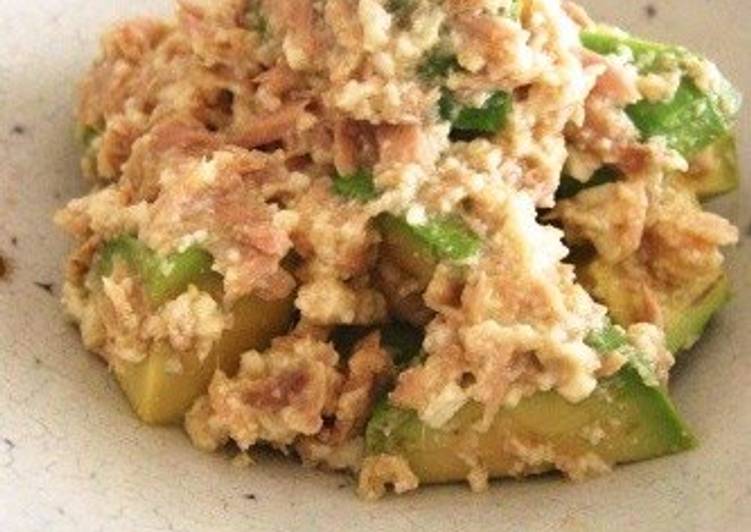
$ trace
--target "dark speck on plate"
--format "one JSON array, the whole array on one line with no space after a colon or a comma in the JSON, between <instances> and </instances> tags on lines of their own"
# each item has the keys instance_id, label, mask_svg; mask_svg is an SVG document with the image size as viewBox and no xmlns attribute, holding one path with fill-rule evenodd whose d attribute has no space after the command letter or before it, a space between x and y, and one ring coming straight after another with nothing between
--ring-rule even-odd
<instances>
[{"instance_id":1,"label":"dark speck on plate","mask_svg":"<svg viewBox=\"0 0 751 532\"><path fill-rule=\"evenodd\" d=\"M256 495L251 493L249 493L242 496L246 499L256 501L257 499Z\"/></svg>"},{"instance_id":2,"label":"dark speck on plate","mask_svg":"<svg viewBox=\"0 0 751 532\"><path fill-rule=\"evenodd\" d=\"M655 5L650 3L645 6L645 12L647 16L647 17L651 19L656 17L658 12L657 9Z\"/></svg>"},{"instance_id":3,"label":"dark speck on plate","mask_svg":"<svg viewBox=\"0 0 751 532\"><path fill-rule=\"evenodd\" d=\"M20 124L17 124L12 127L11 132L15 135L24 135L27 131L25 126Z\"/></svg>"},{"instance_id":4,"label":"dark speck on plate","mask_svg":"<svg viewBox=\"0 0 751 532\"><path fill-rule=\"evenodd\" d=\"M16 447L15 443L9 438L5 437L1 439L7 447L9 449L13 449Z\"/></svg>"},{"instance_id":5,"label":"dark speck on plate","mask_svg":"<svg viewBox=\"0 0 751 532\"><path fill-rule=\"evenodd\" d=\"M16 236L12 236L11 239L11 243L14 247L18 245L18 238Z\"/></svg>"},{"instance_id":6,"label":"dark speck on plate","mask_svg":"<svg viewBox=\"0 0 751 532\"><path fill-rule=\"evenodd\" d=\"M34 282L35 285L39 288L45 291L50 294L53 294L53 289L54 285L52 283L40 282Z\"/></svg>"}]
</instances>

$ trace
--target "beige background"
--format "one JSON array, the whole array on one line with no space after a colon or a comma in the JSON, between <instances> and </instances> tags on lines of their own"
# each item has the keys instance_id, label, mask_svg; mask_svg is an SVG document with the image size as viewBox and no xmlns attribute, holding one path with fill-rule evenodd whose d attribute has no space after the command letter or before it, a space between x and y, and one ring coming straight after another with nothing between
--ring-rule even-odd
<instances>
[{"instance_id":1,"label":"beige background","mask_svg":"<svg viewBox=\"0 0 751 532\"><path fill-rule=\"evenodd\" d=\"M739 223L745 237L731 259L737 298L712 327L710 336L679 363L672 383L676 402L703 442L693 453L622 468L613 475L582 484L565 483L555 478L497 483L485 494L472 495L463 487L430 488L409 496L367 505L354 497L349 478L309 471L275 457L250 470L235 469L220 456L207 456L192 449L180 430L150 428L137 424L102 363L82 351L75 331L64 323L58 304L60 263L68 242L50 223L50 213L83 189L78 177L75 143L72 139L72 86L95 51L95 37L104 23L131 14L167 10L165 0L0 0L0 252L12 264L10 278L0 282L0 530L338 530L599 530L751 530L751 412L751 270L751 188L748 180L740 193L716 206ZM747 94L751 94L750 32L751 2L734 0L651 0L658 14L648 17L646 0L589 0L593 13L653 37L682 42L711 56ZM743 167L750 168L751 144L748 126L751 106L745 106L742 122ZM34 283L51 283L53 295Z\"/></svg>"}]
</instances>

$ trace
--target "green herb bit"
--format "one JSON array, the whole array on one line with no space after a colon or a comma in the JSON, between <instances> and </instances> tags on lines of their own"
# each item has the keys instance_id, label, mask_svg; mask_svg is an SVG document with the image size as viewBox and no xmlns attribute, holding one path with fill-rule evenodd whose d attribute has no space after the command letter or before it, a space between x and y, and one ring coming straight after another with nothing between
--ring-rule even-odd
<instances>
[{"instance_id":1,"label":"green herb bit","mask_svg":"<svg viewBox=\"0 0 751 532\"><path fill-rule=\"evenodd\" d=\"M362 202L367 202L378 197L378 192L375 187L372 173L366 170L360 169L353 174L348 176L343 176L337 173L332 178L334 191L337 195Z\"/></svg>"}]
</instances>

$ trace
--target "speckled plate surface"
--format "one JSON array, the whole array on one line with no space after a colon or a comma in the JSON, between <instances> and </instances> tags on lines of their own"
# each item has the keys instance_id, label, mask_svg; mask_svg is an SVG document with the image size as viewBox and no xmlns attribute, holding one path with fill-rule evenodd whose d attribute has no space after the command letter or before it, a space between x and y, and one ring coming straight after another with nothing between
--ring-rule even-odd
<instances>
[{"instance_id":1,"label":"speckled plate surface","mask_svg":"<svg viewBox=\"0 0 751 532\"><path fill-rule=\"evenodd\" d=\"M701 440L701 448L686 454L621 468L615 474L577 485L551 477L521 482L495 482L487 493L473 496L464 486L429 488L407 496L367 504L355 498L349 478L305 470L285 459L270 458L254 469L235 469L225 458L195 452L179 429L153 429L138 424L102 363L82 350L76 331L65 322L58 304L60 269L68 241L50 222L51 213L83 188L79 179L71 109L75 82L95 52L96 37L105 23L136 13L168 11L167 0L0 0L0 252L10 266L0 285L0 531L65 530L361 530L593 530L751 530L751 322L751 181L747 179L740 192L715 206L738 223L744 238L730 260L737 297L713 324L710 333L676 368L672 385L675 401ZM683 43L714 58L747 95L751 94L750 32L751 2L734 0L645 0L641 1L589 0L593 14L652 37ZM740 137L745 169L751 168L750 105L744 107Z\"/></svg>"}]
</instances>

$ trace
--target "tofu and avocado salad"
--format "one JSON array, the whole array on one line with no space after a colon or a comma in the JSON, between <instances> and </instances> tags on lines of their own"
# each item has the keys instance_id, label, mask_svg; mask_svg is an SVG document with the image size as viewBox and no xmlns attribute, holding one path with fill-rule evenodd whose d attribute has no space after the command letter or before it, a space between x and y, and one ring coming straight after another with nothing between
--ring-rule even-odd
<instances>
[{"instance_id":1,"label":"tofu and avocado salad","mask_svg":"<svg viewBox=\"0 0 751 532\"><path fill-rule=\"evenodd\" d=\"M106 361L139 418L149 424L182 424L194 445L209 452L231 445L244 454L264 445L295 454L303 464L356 474L360 496L377 499L390 488L399 494L425 484L466 480L473 490L483 490L493 477L518 477L556 470L575 480L602 473L617 465L690 450L697 441L669 398L668 381L674 359L698 340L709 320L731 296L721 249L737 242L737 228L702 207L706 199L733 191L739 178L733 129L741 98L714 64L683 47L649 41L590 19L581 6L557 0L178 0L173 20L141 18L115 25L102 39L102 52L81 83L77 117L90 193L69 203L55 219L77 242L67 264L63 304L80 329L84 345Z\"/></svg>"}]
</instances>

